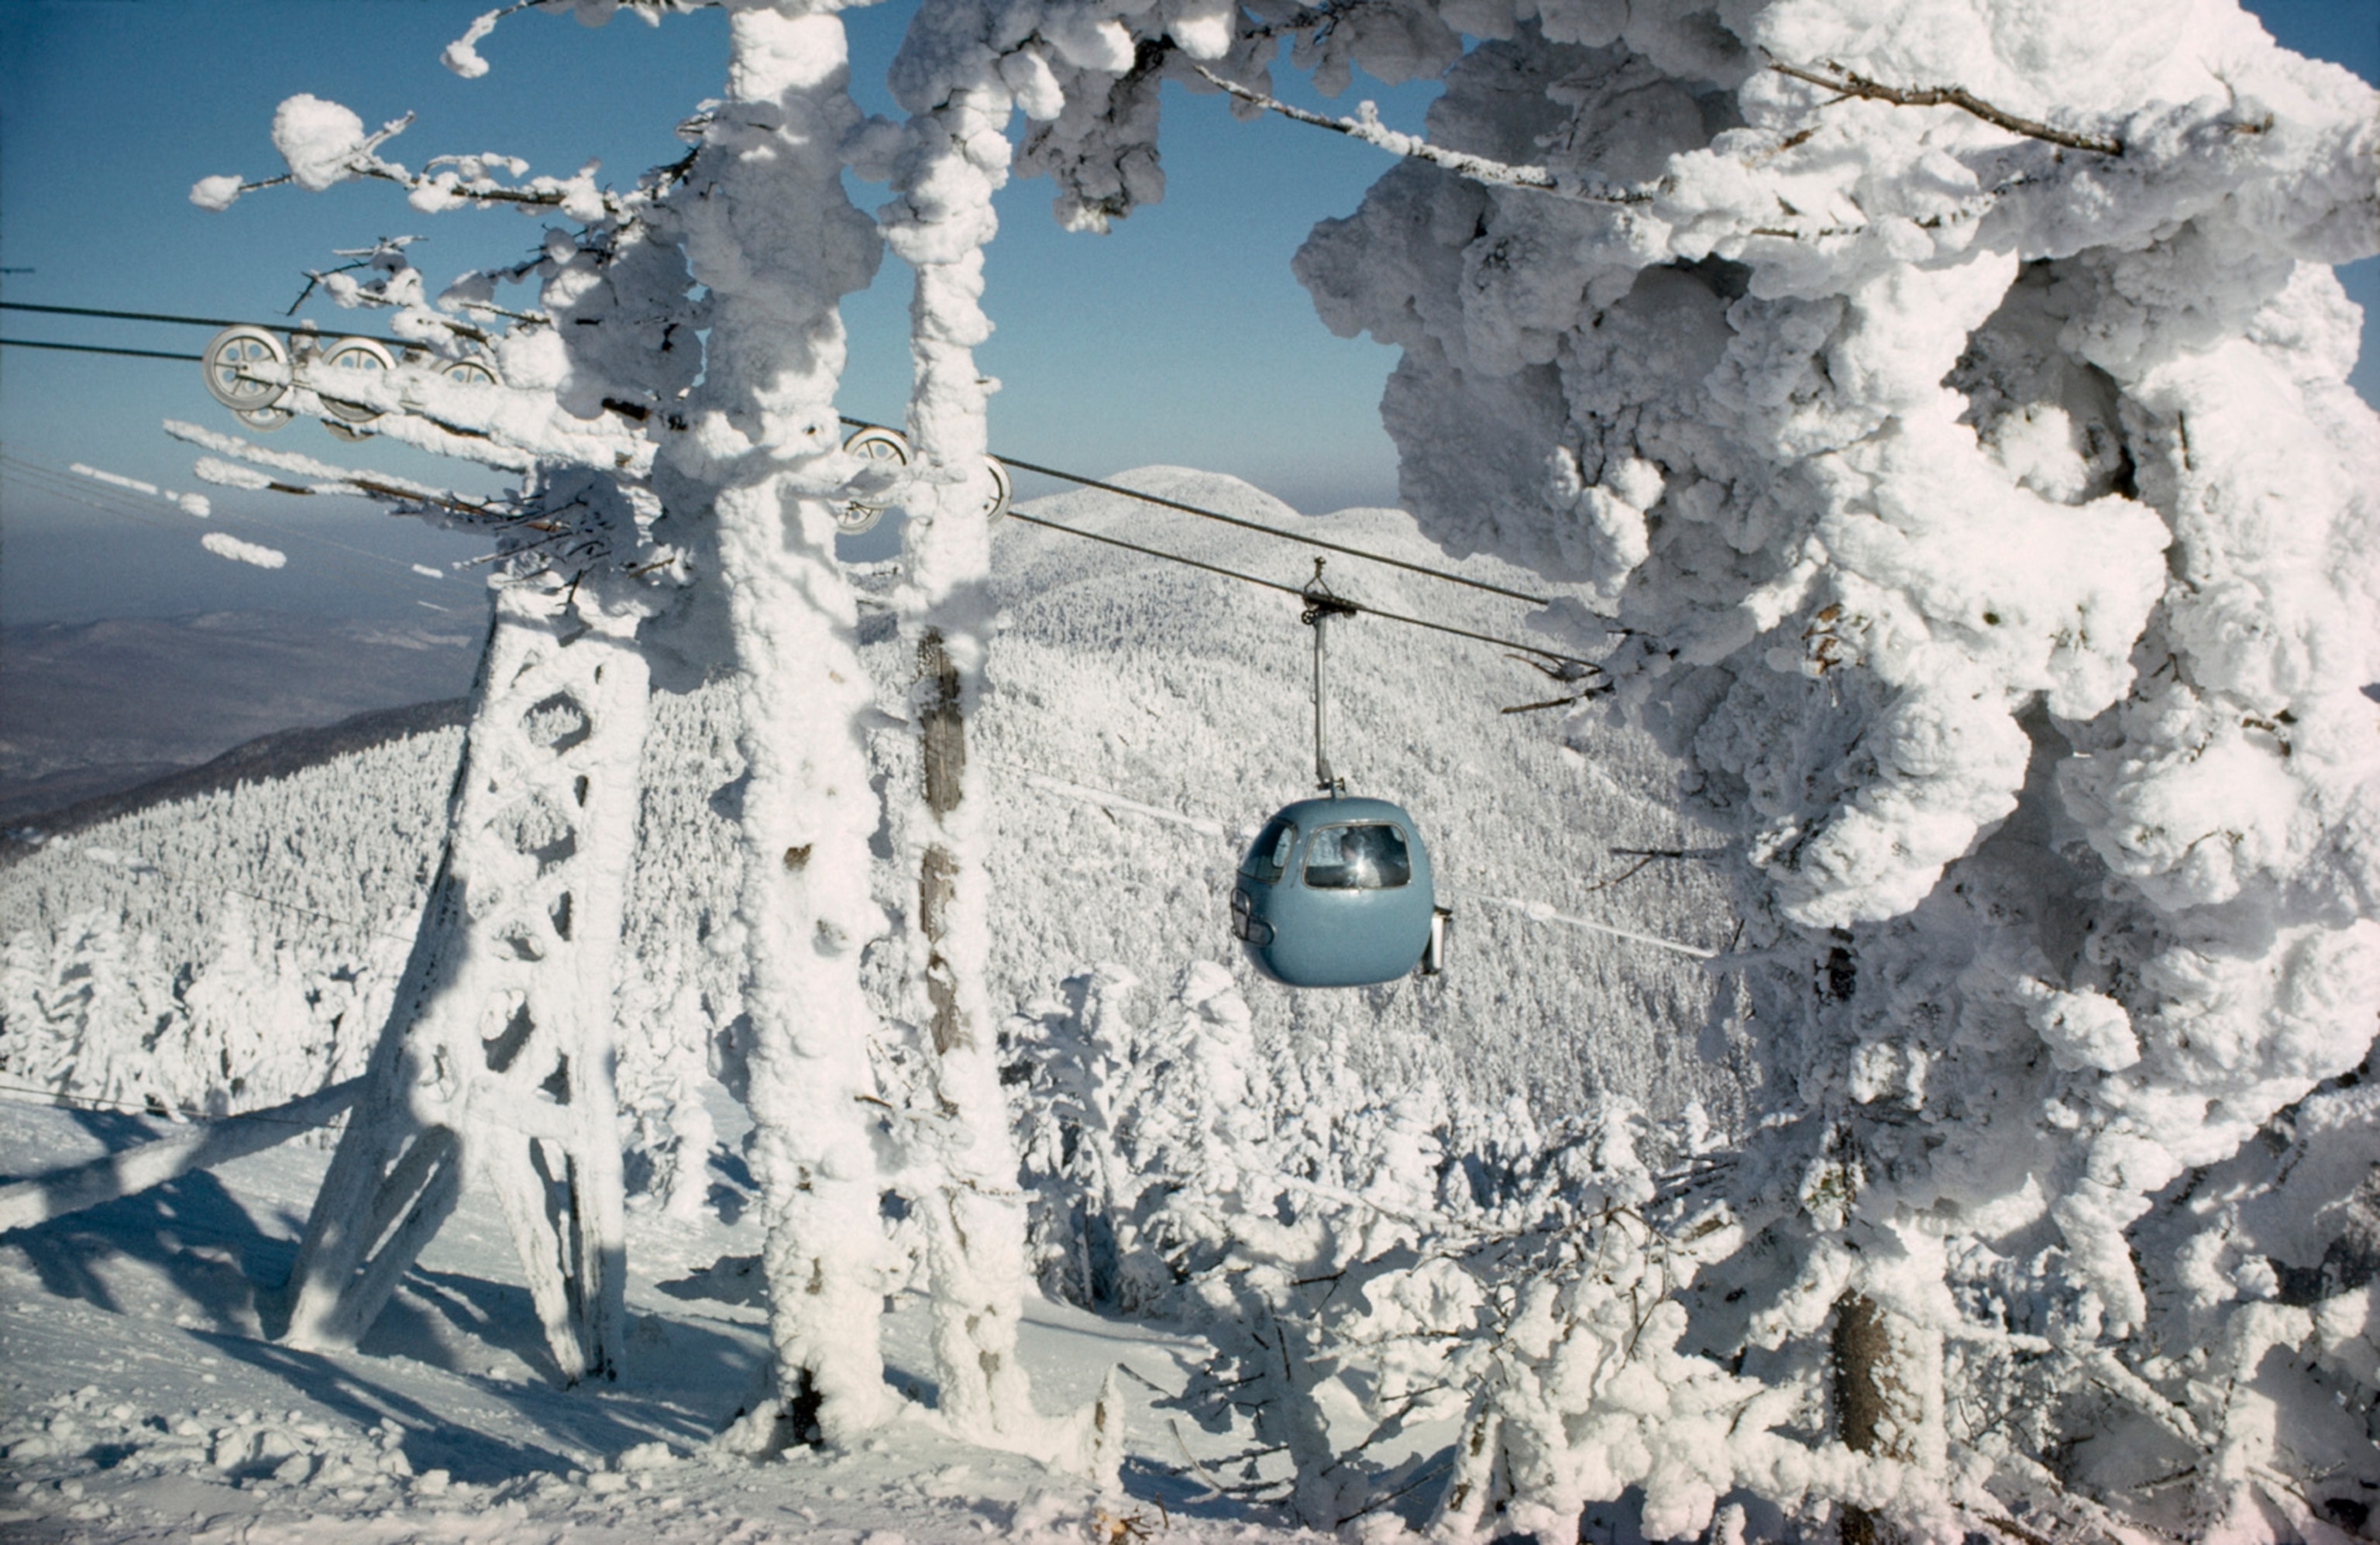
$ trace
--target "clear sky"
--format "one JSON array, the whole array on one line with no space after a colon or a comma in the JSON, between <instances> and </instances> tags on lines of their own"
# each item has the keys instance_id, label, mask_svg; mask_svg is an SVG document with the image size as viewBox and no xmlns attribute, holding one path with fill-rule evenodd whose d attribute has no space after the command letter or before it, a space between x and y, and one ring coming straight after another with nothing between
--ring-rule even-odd
<instances>
[{"instance_id":1,"label":"clear sky","mask_svg":"<svg viewBox=\"0 0 2380 1545\"><path fill-rule=\"evenodd\" d=\"M437 61L483 0L5 0L0 6L0 293L9 300L232 317L277 317L334 249L407 233L434 286L461 270L517 261L539 238L537 222L505 211L417 215L385 185L346 184L319 197L277 188L211 214L187 201L191 182L220 172L259 178L283 170L267 134L275 103L301 91L346 103L369 122L419 114L388 153L412 165L443 152L505 152L558 173L593 156L617 182L683 152L671 128L719 87L725 49L716 12L589 30L536 12L511 18L481 50L493 73L464 82ZM1014 182L1002 199L1002 233L987 256L987 305L1000 329L980 357L1006 388L993 405L995 446L1019 457L1099 474L1160 461L1233 472L1310 511L1394 500L1394 463L1376 407L1394 351L1330 335L1289 272L1289 259L1317 219L1350 213L1388 162L1368 147L1279 120L1234 121L1219 100L1167 89L1163 200L1099 238L1058 230L1046 182ZM157 430L169 416L233 430L191 365L10 349L0 359L0 624L249 608L415 615L420 602L471 607L466 582L421 577L473 548L360 505L207 490L218 517L206 525L140 496L84 488L105 510L67 500L55 470L76 461L188 490L192 452ZM898 422L905 392L907 272L889 255L873 288L845 304L853 345L842 401L848 413ZM2264 0L2253 7L2284 43L2380 79L2380 0ZM204 331L0 312L0 335L196 351ZM895 113L881 82L912 1L852 11L855 91L867 112ZM389 445L348 446L303 420L272 437L274 446L447 481L470 470ZM271 574L206 555L196 538L209 528L283 546L289 566ZM1415 128L1433 88L1358 82L1340 106L1371 96L1392 124ZM2358 382L2380 397L2380 318L2373 319ZM2380 313L2380 262L2350 271L2351 293ZM384 332L317 298L303 315ZM861 208L873 210L883 189L855 185Z\"/></svg>"}]
</instances>

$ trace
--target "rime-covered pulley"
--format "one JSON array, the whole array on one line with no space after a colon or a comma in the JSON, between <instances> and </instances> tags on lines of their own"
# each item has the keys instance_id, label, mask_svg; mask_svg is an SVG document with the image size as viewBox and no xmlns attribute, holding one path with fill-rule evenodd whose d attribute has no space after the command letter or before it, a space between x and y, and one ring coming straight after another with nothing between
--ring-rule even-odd
<instances>
[{"instance_id":1,"label":"rime-covered pulley","mask_svg":"<svg viewBox=\"0 0 2380 1545\"><path fill-rule=\"evenodd\" d=\"M278 430L295 416L278 404L289 390L289 352L275 335L261 328L238 324L223 330L211 339L204 351L202 367L207 392L249 427L260 431Z\"/></svg>"},{"instance_id":2,"label":"rime-covered pulley","mask_svg":"<svg viewBox=\"0 0 2380 1545\"><path fill-rule=\"evenodd\" d=\"M334 436L350 441L364 438L382 412L351 388L405 367L429 364L441 378L468 386L500 385L500 378L488 356L471 355L439 362L419 349L407 349L402 360L379 340L356 336L325 341L300 330L287 342L268 328L245 323L228 326L211 338L201 358L205 389L249 429L265 432L282 428L301 413L316 415Z\"/></svg>"},{"instance_id":3,"label":"rime-covered pulley","mask_svg":"<svg viewBox=\"0 0 2380 1545\"><path fill-rule=\"evenodd\" d=\"M892 430L866 426L844 442L844 454L895 468L907 468L912 458L908 440ZM872 529L899 498L897 484L887 492L845 500L834 508L837 529L844 535L857 535ZM1007 513L1013 498L1012 481L1005 465L988 454L983 458L992 487L982 510L986 520L995 520Z\"/></svg>"},{"instance_id":4,"label":"rime-covered pulley","mask_svg":"<svg viewBox=\"0 0 2380 1545\"><path fill-rule=\"evenodd\" d=\"M1340 987L1378 984L1415 971L1433 976L1442 968L1452 913L1437 906L1429 856L1414 818L1395 803L1346 795L1344 779L1334 773L1328 755L1327 630L1330 618L1357 615L1361 608L1333 594L1322 581L1322 560L1318 559L1301 620L1315 630L1315 758L1318 797L1293 802L1269 819L1238 870L1231 904L1232 929L1257 967L1277 981L1294 987Z\"/></svg>"}]
</instances>

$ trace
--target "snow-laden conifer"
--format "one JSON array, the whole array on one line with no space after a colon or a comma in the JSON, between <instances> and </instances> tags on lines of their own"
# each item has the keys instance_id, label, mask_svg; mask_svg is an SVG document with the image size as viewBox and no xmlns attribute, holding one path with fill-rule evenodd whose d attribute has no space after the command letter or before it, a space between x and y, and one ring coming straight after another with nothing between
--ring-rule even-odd
<instances>
[{"instance_id":1,"label":"snow-laden conifer","mask_svg":"<svg viewBox=\"0 0 2380 1545\"><path fill-rule=\"evenodd\" d=\"M1914 1402L1849 1442L1927 1478L1925 1485L1812 1480L1807 1496L1925 1519L1935 1505L2088 1504L2133 1476L2049 1446L2117 1411L2177 1424L2203 1524L2246 1530L2292 1488L2233 1454L2261 1421L2228 1393L2272 1347L2316 1344L2258 1306L2274 1289L2204 1272L2180 1219L2142 1220L2277 1115L2366 1058L2380 958L2366 807L2376 785L2365 684L2377 675L2373 414L2343 384L2356 323L2326 266L2380 249L2372 91L2342 72L2278 52L2239 13L1972 6L1942 0L1873 29L1839 6L1399 8L1403 17L1486 39L1449 70L1430 140L1497 162L1641 185L1643 201L1600 208L1413 160L1384 176L1356 216L1319 226L1298 263L1326 321L1404 350L1383 407L1413 508L1451 548L1506 551L1579 588L1548 623L1581 639L1609 617L1628 632L1609 660L1622 700L1688 760L1691 805L1738 843L1746 927L1741 961L1775 1113L1750 1143L1736 1205L1748 1226L1728 1288L1761 1303L1750 1333L1782 1348L1880 1313L1876 1377ZM1944 1403L1944 1344L1985 1347L2035 1336L2061 1396L2035 1441L2009 1442L2007 1424L2043 1386L1973 1380ZM1732 1483L1773 1493L1779 1476L1743 1453ZM2325 1454L2312 1405L2279 1418ZM2234 1318L2248 1345L2206 1338Z\"/></svg>"}]
</instances>

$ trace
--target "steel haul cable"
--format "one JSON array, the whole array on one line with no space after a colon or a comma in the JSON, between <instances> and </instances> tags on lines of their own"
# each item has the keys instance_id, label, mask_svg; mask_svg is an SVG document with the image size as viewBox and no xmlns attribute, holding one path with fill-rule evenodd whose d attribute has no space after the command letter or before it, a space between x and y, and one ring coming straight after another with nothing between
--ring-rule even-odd
<instances>
[{"instance_id":1,"label":"steel haul cable","mask_svg":"<svg viewBox=\"0 0 2380 1545\"><path fill-rule=\"evenodd\" d=\"M1240 581L1297 596L1305 594L1301 587L1254 576L1116 538L1065 526L1013 509L1007 517L1036 526L1173 562ZM1421 618L1392 613L1342 597L1338 598L1356 613L1536 654L1547 659L1599 670L1595 663L1532 644L1512 640Z\"/></svg>"},{"instance_id":2,"label":"steel haul cable","mask_svg":"<svg viewBox=\"0 0 2380 1545\"><path fill-rule=\"evenodd\" d=\"M203 363L203 355L8 338L0 338L0 347L26 347L56 351L117 356Z\"/></svg>"},{"instance_id":3,"label":"steel haul cable","mask_svg":"<svg viewBox=\"0 0 2380 1545\"><path fill-rule=\"evenodd\" d=\"M1451 583L1540 606L1550 603L1547 598L1445 570L1335 542L1050 467L1003 456L998 458L1009 467L1284 540L1389 566ZM0 301L0 310L186 325L257 327L276 332L309 331L285 319L273 322ZM193 361L202 361L203 356L7 339L2 345ZM322 338L369 337L373 341L406 348L420 347L419 343L360 334L322 332ZM839 421L855 429L890 430L890 426L845 416Z\"/></svg>"},{"instance_id":4,"label":"steel haul cable","mask_svg":"<svg viewBox=\"0 0 2380 1545\"><path fill-rule=\"evenodd\" d=\"M37 304L0 300L0 310L48 314L209 327L252 326L277 332L307 333L320 331L310 324L298 322L285 317L277 322L250 322L230 319ZM342 332L321 334L324 337L371 337L373 341L406 348L421 347L421 344L400 339Z\"/></svg>"},{"instance_id":5,"label":"steel haul cable","mask_svg":"<svg viewBox=\"0 0 2380 1545\"><path fill-rule=\"evenodd\" d=\"M1545 598L1450 572L1264 524L1064 470L1002 456L996 457L1009 467L1281 539L1376 562L1454 584L1542 606L1551 603ZM839 421L849 427L890 431L890 427L844 416Z\"/></svg>"},{"instance_id":6,"label":"steel haul cable","mask_svg":"<svg viewBox=\"0 0 2380 1545\"><path fill-rule=\"evenodd\" d=\"M1374 562L1452 584L1541 606L1551 604L1548 598L1356 547L1290 530L1040 464L1001 456L1008 467L1328 552ZM285 319L278 323L0 301L0 309L55 314L204 326L255 326L281 332L300 331ZM1602 669L1597 663L1540 646L1354 603L1358 612L1591 670ZM1012 512L1026 522L1289 593L1302 593L1299 588L1260 578L1157 549ZM147 351L0 339L0 344L195 361L202 357ZM888 430L888 426L844 415L839 421L856 430ZM420 346L383 337L376 341L409 348Z\"/></svg>"}]
</instances>

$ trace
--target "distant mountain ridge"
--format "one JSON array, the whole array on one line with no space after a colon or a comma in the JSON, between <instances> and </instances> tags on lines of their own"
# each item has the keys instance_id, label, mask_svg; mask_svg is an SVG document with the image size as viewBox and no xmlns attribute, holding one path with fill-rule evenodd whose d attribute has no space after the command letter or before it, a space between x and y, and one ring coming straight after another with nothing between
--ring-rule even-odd
<instances>
[{"instance_id":1,"label":"distant mountain ridge","mask_svg":"<svg viewBox=\"0 0 2380 1545\"><path fill-rule=\"evenodd\" d=\"M407 736L462 726L468 721L470 699L457 697L362 712L331 724L277 731L245 742L196 767L180 769L121 790L91 797L53 810L14 818L0 834L0 865L47 841L152 807L234 787L240 783L286 777L341 757Z\"/></svg>"},{"instance_id":2,"label":"distant mountain ridge","mask_svg":"<svg viewBox=\"0 0 2380 1545\"><path fill-rule=\"evenodd\" d=\"M0 629L0 827L131 788L295 725L329 726L364 712L449 699L468 690L484 635L484 596L468 590L455 598L462 610L422 613L420 621L261 612L228 612L17 626Z\"/></svg>"}]
</instances>

